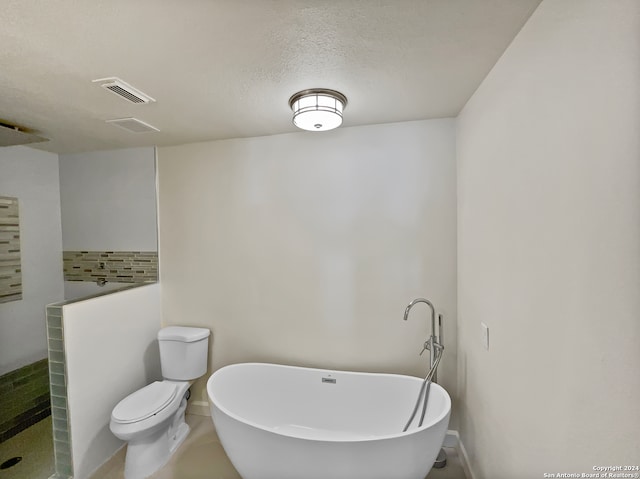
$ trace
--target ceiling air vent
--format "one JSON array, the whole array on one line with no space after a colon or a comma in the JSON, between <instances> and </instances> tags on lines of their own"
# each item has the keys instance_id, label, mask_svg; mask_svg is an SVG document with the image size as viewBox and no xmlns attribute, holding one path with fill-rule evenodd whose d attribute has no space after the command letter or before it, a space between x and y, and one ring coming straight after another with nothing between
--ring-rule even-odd
<instances>
[{"instance_id":1,"label":"ceiling air vent","mask_svg":"<svg viewBox=\"0 0 640 479\"><path fill-rule=\"evenodd\" d=\"M108 77L110 78L105 78L93 80L94 83L100 83L100 86L117 95L131 103L138 104L145 104L157 101L156 100L118 78L116 77Z\"/></svg>"},{"instance_id":2,"label":"ceiling air vent","mask_svg":"<svg viewBox=\"0 0 640 479\"><path fill-rule=\"evenodd\" d=\"M135 118L123 118L119 119L106 120L106 122L113 125L121 128L133 133L143 133L147 132L160 131L159 129L142 121Z\"/></svg>"}]
</instances>

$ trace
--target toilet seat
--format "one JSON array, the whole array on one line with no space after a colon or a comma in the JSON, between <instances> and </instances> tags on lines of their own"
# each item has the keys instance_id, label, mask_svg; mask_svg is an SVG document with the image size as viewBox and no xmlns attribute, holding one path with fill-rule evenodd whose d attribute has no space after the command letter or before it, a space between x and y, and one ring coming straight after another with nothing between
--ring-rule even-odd
<instances>
[{"instance_id":1,"label":"toilet seat","mask_svg":"<svg viewBox=\"0 0 640 479\"><path fill-rule=\"evenodd\" d=\"M122 424L128 424L138 422L148 418L156 414L161 411L170 404L175 397L177 389L176 384L164 381L156 381L133 393L120 401L112 411L112 421Z\"/></svg>"}]
</instances>

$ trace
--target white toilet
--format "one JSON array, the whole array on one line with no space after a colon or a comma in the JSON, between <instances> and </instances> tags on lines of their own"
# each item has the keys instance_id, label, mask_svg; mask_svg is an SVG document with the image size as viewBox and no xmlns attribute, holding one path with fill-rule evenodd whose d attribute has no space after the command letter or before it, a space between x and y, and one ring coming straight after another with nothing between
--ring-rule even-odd
<instances>
[{"instance_id":1,"label":"white toilet","mask_svg":"<svg viewBox=\"0 0 640 479\"><path fill-rule=\"evenodd\" d=\"M184 420L189 388L194 380L204 375L207 369L209 329L173 326L161 329L158 333L158 338L163 381L157 381L131 394L119 402L112 411L110 425L111 432L121 440L128 441L125 463L125 479L140 479L148 477L167 463L173 453L187 436L190 429Z\"/></svg>"}]
</instances>

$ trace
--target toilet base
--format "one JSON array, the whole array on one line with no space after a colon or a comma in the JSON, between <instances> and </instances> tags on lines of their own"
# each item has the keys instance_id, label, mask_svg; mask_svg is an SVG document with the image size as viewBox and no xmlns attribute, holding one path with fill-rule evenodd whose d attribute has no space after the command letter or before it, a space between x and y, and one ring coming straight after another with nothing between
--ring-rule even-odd
<instances>
[{"instance_id":1,"label":"toilet base","mask_svg":"<svg viewBox=\"0 0 640 479\"><path fill-rule=\"evenodd\" d=\"M127 446L124 475L125 479L145 479L164 466L189 434L190 428L184 419L187 399L183 399L182 403L173 420L166 426L141 439L130 440Z\"/></svg>"},{"instance_id":2,"label":"toilet base","mask_svg":"<svg viewBox=\"0 0 640 479\"><path fill-rule=\"evenodd\" d=\"M190 431L190 427L186 423L182 423L179 427L178 430L171 441L170 454L173 454L187 437Z\"/></svg>"}]
</instances>

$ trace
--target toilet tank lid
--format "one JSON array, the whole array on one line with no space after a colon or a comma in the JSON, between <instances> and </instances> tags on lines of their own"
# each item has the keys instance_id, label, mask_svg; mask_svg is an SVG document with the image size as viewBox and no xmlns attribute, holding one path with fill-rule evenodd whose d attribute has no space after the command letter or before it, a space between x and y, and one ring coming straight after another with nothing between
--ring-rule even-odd
<instances>
[{"instance_id":1,"label":"toilet tank lid","mask_svg":"<svg viewBox=\"0 0 640 479\"><path fill-rule=\"evenodd\" d=\"M180 326L171 326L160 329L158 333L158 340L178 341L187 342L193 342L207 338L210 334L210 330L205 328L188 327Z\"/></svg>"}]
</instances>

